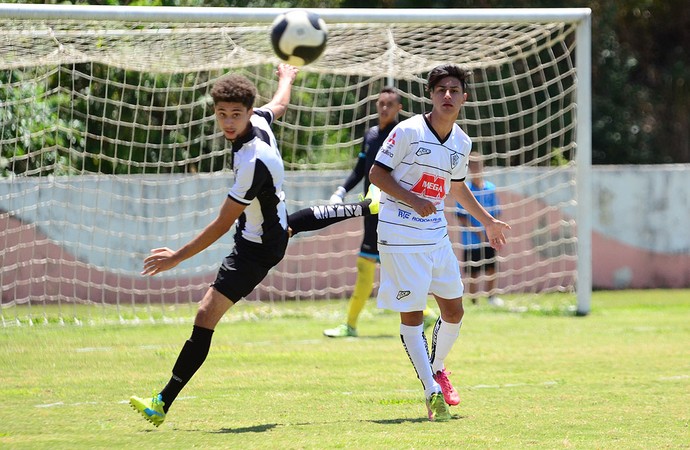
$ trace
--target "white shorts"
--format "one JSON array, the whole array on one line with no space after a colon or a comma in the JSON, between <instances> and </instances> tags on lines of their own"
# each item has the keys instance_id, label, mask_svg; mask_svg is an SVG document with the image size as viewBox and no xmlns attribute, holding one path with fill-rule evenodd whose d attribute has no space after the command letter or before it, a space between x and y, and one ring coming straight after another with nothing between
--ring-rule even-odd
<instances>
[{"instance_id":1,"label":"white shorts","mask_svg":"<svg viewBox=\"0 0 690 450\"><path fill-rule=\"evenodd\" d=\"M459 268L459 263L450 244L427 252L409 253L380 253L380 285L377 300L378 307L399 312L423 311L427 306L427 298L430 293L446 299L453 299L462 297L464 289Z\"/></svg>"}]
</instances>

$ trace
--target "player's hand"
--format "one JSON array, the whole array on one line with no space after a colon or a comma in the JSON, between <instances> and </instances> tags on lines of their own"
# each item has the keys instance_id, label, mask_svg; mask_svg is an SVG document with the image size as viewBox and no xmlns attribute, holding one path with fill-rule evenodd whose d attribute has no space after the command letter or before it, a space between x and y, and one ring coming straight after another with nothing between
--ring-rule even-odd
<instances>
[{"instance_id":1,"label":"player's hand","mask_svg":"<svg viewBox=\"0 0 690 450\"><path fill-rule=\"evenodd\" d=\"M344 197L346 193L346 189L341 186L339 186L329 199L329 204L333 205L334 204L339 204L343 203Z\"/></svg>"},{"instance_id":2,"label":"player's hand","mask_svg":"<svg viewBox=\"0 0 690 450\"><path fill-rule=\"evenodd\" d=\"M510 225L504 222L497 220L495 220L486 226L486 232L489 243L492 248L499 250L504 246L506 242L506 238L504 234L504 231L511 229Z\"/></svg>"},{"instance_id":3,"label":"player's hand","mask_svg":"<svg viewBox=\"0 0 690 450\"><path fill-rule=\"evenodd\" d=\"M155 275L159 273L173 268L179 264L179 262L175 257L175 252L166 247L167 248L156 248L151 250L151 254L144 259L144 268L141 274L144 275Z\"/></svg>"},{"instance_id":4,"label":"player's hand","mask_svg":"<svg viewBox=\"0 0 690 450\"><path fill-rule=\"evenodd\" d=\"M276 72L279 79L283 79L285 78L289 79L291 83L294 81L299 70L298 68L285 63L282 63L278 65Z\"/></svg>"},{"instance_id":5,"label":"player's hand","mask_svg":"<svg viewBox=\"0 0 690 450\"><path fill-rule=\"evenodd\" d=\"M411 206L412 206L416 213L422 217L426 217L432 214L436 213L437 209L436 210L436 205L432 202L426 199L419 197L415 196L415 200L411 202Z\"/></svg>"}]
</instances>

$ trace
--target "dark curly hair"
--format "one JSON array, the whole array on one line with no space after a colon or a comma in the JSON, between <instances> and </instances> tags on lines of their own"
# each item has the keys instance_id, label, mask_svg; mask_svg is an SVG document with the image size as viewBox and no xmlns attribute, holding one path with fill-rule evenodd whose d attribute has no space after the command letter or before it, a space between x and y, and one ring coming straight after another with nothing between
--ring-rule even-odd
<instances>
[{"instance_id":1,"label":"dark curly hair","mask_svg":"<svg viewBox=\"0 0 690 450\"><path fill-rule=\"evenodd\" d=\"M445 64L433 68L429 73L427 81L427 88L429 92L431 92L441 79L450 76L456 78L460 81L463 93L466 93L468 84L467 80L470 76L470 72L453 64Z\"/></svg>"},{"instance_id":2,"label":"dark curly hair","mask_svg":"<svg viewBox=\"0 0 690 450\"><path fill-rule=\"evenodd\" d=\"M222 101L227 102L240 103L248 109L253 107L257 93L256 88L252 82L242 75L235 74L231 74L221 78L215 82L211 90L210 94L215 104Z\"/></svg>"}]
</instances>

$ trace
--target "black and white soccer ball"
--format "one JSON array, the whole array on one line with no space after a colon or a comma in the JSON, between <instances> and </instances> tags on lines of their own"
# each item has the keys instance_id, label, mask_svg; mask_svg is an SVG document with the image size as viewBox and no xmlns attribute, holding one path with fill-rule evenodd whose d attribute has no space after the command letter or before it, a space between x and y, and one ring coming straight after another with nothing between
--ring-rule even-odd
<instances>
[{"instance_id":1,"label":"black and white soccer ball","mask_svg":"<svg viewBox=\"0 0 690 450\"><path fill-rule=\"evenodd\" d=\"M313 62L320 57L326 47L328 34L325 22L315 13L303 10L291 10L276 17L271 27L271 42L275 53L282 60L293 66L302 66Z\"/></svg>"}]
</instances>

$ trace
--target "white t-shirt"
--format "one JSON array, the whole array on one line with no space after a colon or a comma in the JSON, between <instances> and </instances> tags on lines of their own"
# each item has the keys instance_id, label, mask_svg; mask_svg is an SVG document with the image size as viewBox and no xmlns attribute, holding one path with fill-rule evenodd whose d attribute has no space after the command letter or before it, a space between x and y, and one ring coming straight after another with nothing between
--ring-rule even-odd
<instances>
[{"instance_id":1,"label":"white t-shirt","mask_svg":"<svg viewBox=\"0 0 690 450\"><path fill-rule=\"evenodd\" d=\"M437 212L426 217L419 216L411 206L385 193L382 194L378 228L378 244L380 252L394 253L426 251L450 243L447 231L447 223L444 213L444 200L450 189L450 182L463 182L467 173L468 158L472 145L471 138L455 123L448 138L443 143L433 130L424 115L418 115L401 122L391 131L387 139L377 154L375 164L389 170L394 179L402 186L412 192L435 203Z\"/></svg>"}]
</instances>

